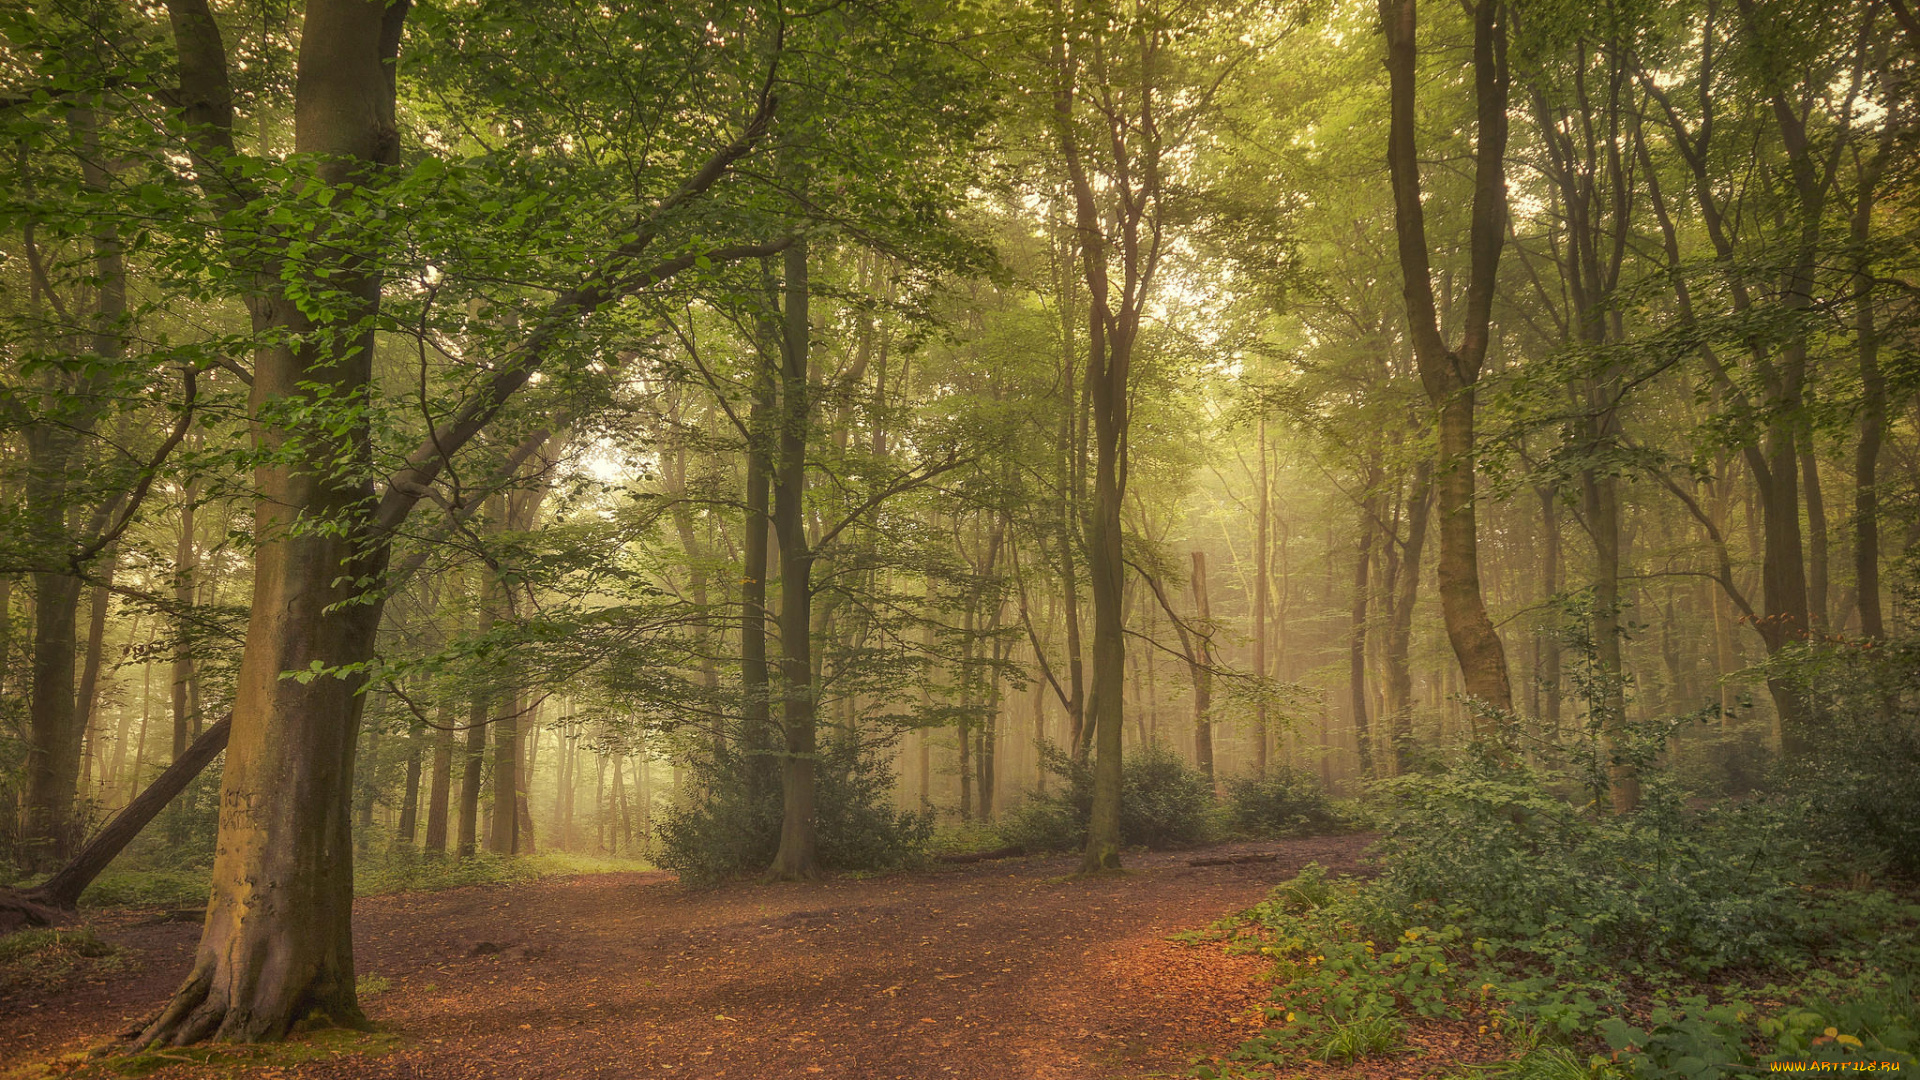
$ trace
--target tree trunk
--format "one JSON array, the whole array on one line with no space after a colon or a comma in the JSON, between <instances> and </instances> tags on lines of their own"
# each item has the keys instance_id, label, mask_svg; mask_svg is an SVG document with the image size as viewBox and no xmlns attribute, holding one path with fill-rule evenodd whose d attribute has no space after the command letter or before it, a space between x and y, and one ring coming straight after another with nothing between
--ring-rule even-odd
<instances>
[{"instance_id":1,"label":"tree trunk","mask_svg":"<svg viewBox=\"0 0 1920 1080\"><path fill-rule=\"evenodd\" d=\"M754 395L748 422L750 436L746 449L745 503L741 597L741 662L742 710L741 749L748 799L754 806L770 794L777 779L772 743L771 674L767 647L769 554L771 466L776 406L769 359L755 364ZM782 334L776 320L769 316L762 327L762 348L771 354L779 351ZM771 305L773 287L770 270L763 259L762 276Z\"/></svg>"},{"instance_id":2,"label":"tree trunk","mask_svg":"<svg viewBox=\"0 0 1920 1080\"><path fill-rule=\"evenodd\" d=\"M781 604L779 626L781 645L783 755L780 762L783 798L780 844L767 876L781 881L817 877L815 823L816 709L811 652L812 553L805 528L804 505L807 466L805 456L811 411L808 363L810 350L808 244L798 239L785 251L785 300L780 397L779 457L773 485L773 519L781 556Z\"/></svg>"},{"instance_id":3,"label":"tree trunk","mask_svg":"<svg viewBox=\"0 0 1920 1080\"><path fill-rule=\"evenodd\" d=\"M444 854L447 848L448 818L452 788L452 770L454 754L454 734L451 728L451 710L442 708L438 716L441 726L433 733L433 758L424 843L424 850L431 854Z\"/></svg>"},{"instance_id":4,"label":"tree trunk","mask_svg":"<svg viewBox=\"0 0 1920 1080\"><path fill-rule=\"evenodd\" d=\"M409 725L408 738L408 748L402 802L395 837L401 844L411 847L416 840L419 799L425 740L425 726L416 719Z\"/></svg>"},{"instance_id":5,"label":"tree trunk","mask_svg":"<svg viewBox=\"0 0 1920 1080\"><path fill-rule=\"evenodd\" d=\"M75 719L76 623L81 584L78 578L58 573L34 573L34 645L28 725L30 736L27 759L27 795L25 820L26 860L30 865L45 865L70 855L78 838L72 816L79 769L81 734Z\"/></svg>"},{"instance_id":6,"label":"tree trunk","mask_svg":"<svg viewBox=\"0 0 1920 1080\"><path fill-rule=\"evenodd\" d=\"M1205 775L1210 785L1216 783L1212 736L1211 706L1212 690L1211 621L1205 552L1196 550L1191 553L1192 568L1191 583L1195 599L1196 627L1198 639L1196 646L1197 663L1192 668L1194 691L1194 716L1197 765Z\"/></svg>"},{"instance_id":7,"label":"tree trunk","mask_svg":"<svg viewBox=\"0 0 1920 1080\"><path fill-rule=\"evenodd\" d=\"M1808 545L1808 591L1809 631L1815 634L1826 634L1832 626L1829 596L1829 532L1816 450L1809 435L1806 445L1799 454L1806 509Z\"/></svg>"},{"instance_id":8,"label":"tree trunk","mask_svg":"<svg viewBox=\"0 0 1920 1080\"><path fill-rule=\"evenodd\" d=\"M111 596L111 588L118 561L118 545L111 545L103 554L99 570L102 582L94 588L89 598L89 630L80 684L76 699L76 726L86 741L78 790L84 796L92 786L94 760L98 755L98 737L96 721L99 675L103 659L106 623Z\"/></svg>"},{"instance_id":9,"label":"tree trunk","mask_svg":"<svg viewBox=\"0 0 1920 1080\"><path fill-rule=\"evenodd\" d=\"M1887 154L1884 146L1861 175L1849 236L1857 253L1853 274L1855 343L1861 387L1861 403L1854 463L1855 503L1855 571L1862 636L1875 641L1885 636L1881 598L1879 516L1877 461L1885 435L1887 406L1886 381L1879 364L1879 333L1874 305L1875 277L1868 248L1879 181Z\"/></svg>"},{"instance_id":10,"label":"tree trunk","mask_svg":"<svg viewBox=\"0 0 1920 1080\"><path fill-rule=\"evenodd\" d=\"M194 600L195 536L196 503L199 495L197 482L189 481L184 491L172 586L178 614L175 621L176 644L172 667L173 753L179 755L189 742L191 727L198 708L191 644L192 629L189 619Z\"/></svg>"},{"instance_id":11,"label":"tree trunk","mask_svg":"<svg viewBox=\"0 0 1920 1080\"><path fill-rule=\"evenodd\" d=\"M1610 797L1615 813L1631 813L1639 803L1639 782L1635 766L1625 758L1624 734L1626 725L1625 680L1621 651L1620 588L1621 548L1617 478L1587 470L1582 479L1588 526L1595 546L1594 600L1591 623L1599 685L1589 707L1598 712L1599 730L1609 758Z\"/></svg>"},{"instance_id":12,"label":"tree trunk","mask_svg":"<svg viewBox=\"0 0 1920 1080\"><path fill-rule=\"evenodd\" d=\"M465 736L456 845L456 856L463 858L471 856L478 850L480 797L485 769L486 734L491 712L490 700L484 688L476 687L472 694Z\"/></svg>"},{"instance_id":13,"label":"tree trunk","mask_svg":"<svg viewBox=\"0 0 1920 1080\"><path fill-rule=\"evenodd\" d=\"M1407 504L1408 531L1401 556L1401 565L1396 581L1386 651L1386 711L1391 727L1395 775L1403 775L1410 771L1412 749L1413 689L1409 661L1412 623L1416 605L1431 504L1431 464L1423 459L1417 465Z\"/></svg>"},{"instance_id":14,"label":"tree trunk","mask_svg":"<svg viewBox=\"0 0 1920 1080\"><path fill-rule=\"evenodd\" d=\"M1253 602L1253 670L1256 679L1264 681L1270 674L1267 658L1268 648L1269 549L1270 489L1268 470L1267 418L1263 409L1257 423L1257 480L1256 503L1255 578ZM1257 686L1255 710L1253 768L1256 776L1264 776L1267 769L1268 704L1264 686Z\"/></svg>"},{"instance_id":15,"label":"tree trunk","mask_svg":"<svg viewBox=\"0 0 1920 1080\"><path fill-rule=\"evenodd\" d=\"M1511 712L1512 697L1504 649L1486 610L1479 579L1475 495L1475 386L1486 356L1499 259L1508 225L1504 157L1508 137L1506 31L1499 0L1473 0L1475 101L1477 118L1465 323L1459 347L1449 349L1439 331L1426 235L1416 139L1416 0L1383 0L1381 11L1387 46L1391 110L1388 156L1395 202L1396 233L1408 319L1417 365L1430 402L1438 412L1437 502L1440 519L1439 589L1447 631L1469 695L1494 708ZM1481 733L1477 713L1473 721L1476 735Z\"/></svg>"},{"instance_id":16,"label":"tree trunk","mask_svg":"<svg viewBox=\"0 0 1920 1080\"><path fill-rule=\"evenodd\" d=\"M503 704L506 713L493 722L492 814L486 847L489 852L508 855L517 853L519 816L517 804L520 751L518 721L521 699L516 695L507 698Z\"/></svg>"},{"instance_id":17,"label":"tree trunk","mask_svg":"<svg viewBox=\"0 0 1920 1080\"><path fill-rule=\"evenodd\" d=\"M1367 490L1363 495L1357 528L1356 560L1354 573L1349 636L1349 709L1354 731L1360 776L1366 780L1374 776L1373 741L1369 716L1366 683L1366 652L1368 611L1370 596L1369 570L1373 557L1373 543L1378 515L1377 501L1371 490L1379 484L1379 468L1377 462L1370 470Z\"/></svg>"}]
</instances>

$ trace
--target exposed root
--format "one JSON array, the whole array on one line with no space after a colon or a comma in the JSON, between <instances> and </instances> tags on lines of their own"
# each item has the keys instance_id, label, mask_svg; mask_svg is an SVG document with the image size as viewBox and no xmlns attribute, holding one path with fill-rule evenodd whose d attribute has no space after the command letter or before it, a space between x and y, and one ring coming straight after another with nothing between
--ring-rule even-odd
<instances>
[{"instance_id":1,"label":"exposed root","mask_svg":"<svg viewBox=\"0 0 1920 1080\"><path fill-rule=\"evenodd\" d=\"M25 892L9 889L0 889L0 910L13 911L22 915L28 924L36 926L49 926L61 918L61 912L47 905L33 895L31 890Z\"/></svg>"}]
</instances>

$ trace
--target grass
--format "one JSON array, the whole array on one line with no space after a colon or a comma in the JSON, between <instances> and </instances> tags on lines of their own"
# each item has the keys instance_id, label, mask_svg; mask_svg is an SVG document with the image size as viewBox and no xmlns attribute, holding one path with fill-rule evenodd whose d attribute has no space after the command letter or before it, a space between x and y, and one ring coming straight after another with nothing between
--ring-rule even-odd
<instances>
[{"instance_id":1,"label":"grass","mask_svg":"<svg viewBox=\"0 0 1920 1080\"><path fill-rule=\"evenodd\" d=\"M405 851L364 859L356 866L355 893L362 897L409 892L426 892L477 885L527 883L551 877L654 870L650 864L636 859L554 853L525 856L505 856L481 853L462 859L425 856L415 852Z\"/></svg>"},{"instance_id":2,"label":"grass","mask_svg":"<svg viewBox=\"0 0 1920 1080\"><path fill-rule=\"evenodd\" d=\"M105 872L82 893L78 904L83 908L135 907L140 908L181 908L204 907L209 895L209 870L154 869L150 870L127 869Z\"/></svg>"},{"instance_id":3,"label":"grass","mask_svg":"<svg viewBox=\"0 0 1920 1080\"><path fill-rule=\"evenodd\" d=\"M526 883L550 877L653 870L653 865L636 859L553 853L524 856L504 856L482 853L463 859L426 856L417 852L396 852L361 858L355 867L355 894L362 897L440 890L476 885ZM78 904L85 909L120 908L185 909L203 907L208 900L209 869L118 869L102 874L82 895Z\"/></svg>"}]
</instances>

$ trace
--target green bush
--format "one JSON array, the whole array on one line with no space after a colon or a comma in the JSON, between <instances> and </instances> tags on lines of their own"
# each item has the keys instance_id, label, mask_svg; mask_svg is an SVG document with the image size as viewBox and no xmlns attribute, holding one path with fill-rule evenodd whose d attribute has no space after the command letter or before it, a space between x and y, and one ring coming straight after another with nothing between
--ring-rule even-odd
<instances>
[{"instance_id":1,"label":"green bush","mask_svg":"<svg viewBox=\"0 0 1920 1080\"><path fill-rule=\"evenodd\" d=\"M1122 761L1121 836L1123 845L1160 849L1202 843L1219 833L1219 811L1206 776L1171 750L1157 743L1131 750ZM1061 790L1033 796L1009 813L999 826L1006 844L1030 851L1063 851L1084 848L1092 804L1093 777L1090 763L1074 760L1056 746L1042 746L1042 766L1062 780Z\"/></svg>"},{"instance_id":2,"label":"green bush","mask_svg":"<svg viewBox=\"0 0 1920 1080\"><path fill-rule=\"evenodd\" d=\"M1834 914L1798 887L1812 854L1789 804L1775 800L1689 810L1657 775L1646 778L1641 811L1623 818L1570 804L1556 793L1552 776L1480 760L1438 777L1399 778L1385 784L1399 810L1377 850L1384 869L1373 896L1392 916L1375 929L1395 933L1409 925L1448 921L1474 936L1506 941L1567 940L1619 960L1669 965L1700 974L1735 965L1763 965L1822 946Z\"/></svg>"},{"instance_id":3,"label":"green bush","mask_svg":"<svg viewBox=\"0 0 1920 1080\"><path fill-rule=\"evenodd\" d=\"M1325 791L1317 780L1306 773L1283 766L1269 768L1265 775L1234 778L1226 783L1228 820L1233 833L1253 837L1283 837L1330 831L1339 827L1341 823Z\"/></svg>"},{"instance_id":4,"label":"green bush","mask_svg":"<svg viewBox=\"0 0 1920 1080\"><path fill-rule=\"evenodd\" d=\"M668 811L658 828L661 845L656 860L690 884L705 885L766 870L778 848L783 799L777 783L765 784L756 794L748 791L746 760L729 752L692 764L694 786L703 796L686 806ZM892 778L884 762L849 737L827 739L816 763L815 822L818 860L824 869L838 871L883 871L915 865L923 862L934 830L931 812L896 812L889 806Z\"/></svg>"}]
</instances>

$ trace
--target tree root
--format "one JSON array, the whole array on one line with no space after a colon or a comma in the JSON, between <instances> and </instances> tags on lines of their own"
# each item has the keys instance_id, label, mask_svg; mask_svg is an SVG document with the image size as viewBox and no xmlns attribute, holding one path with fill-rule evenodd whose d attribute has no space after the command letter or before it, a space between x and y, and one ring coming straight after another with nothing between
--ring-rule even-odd
<instances>
[{"instance_id":1,"label":"tree root","mask_svg":"<svg viewBox=\"0 0 1920 1080\"><path fill-rule=\"evenodd\" d=\"M0 910L17 912L22 915L28 924L35 926L50 926L62 918L62 912L42 902L31 890L23 891L8 889L0 889Z\"/></svg>"}]
</instances>

